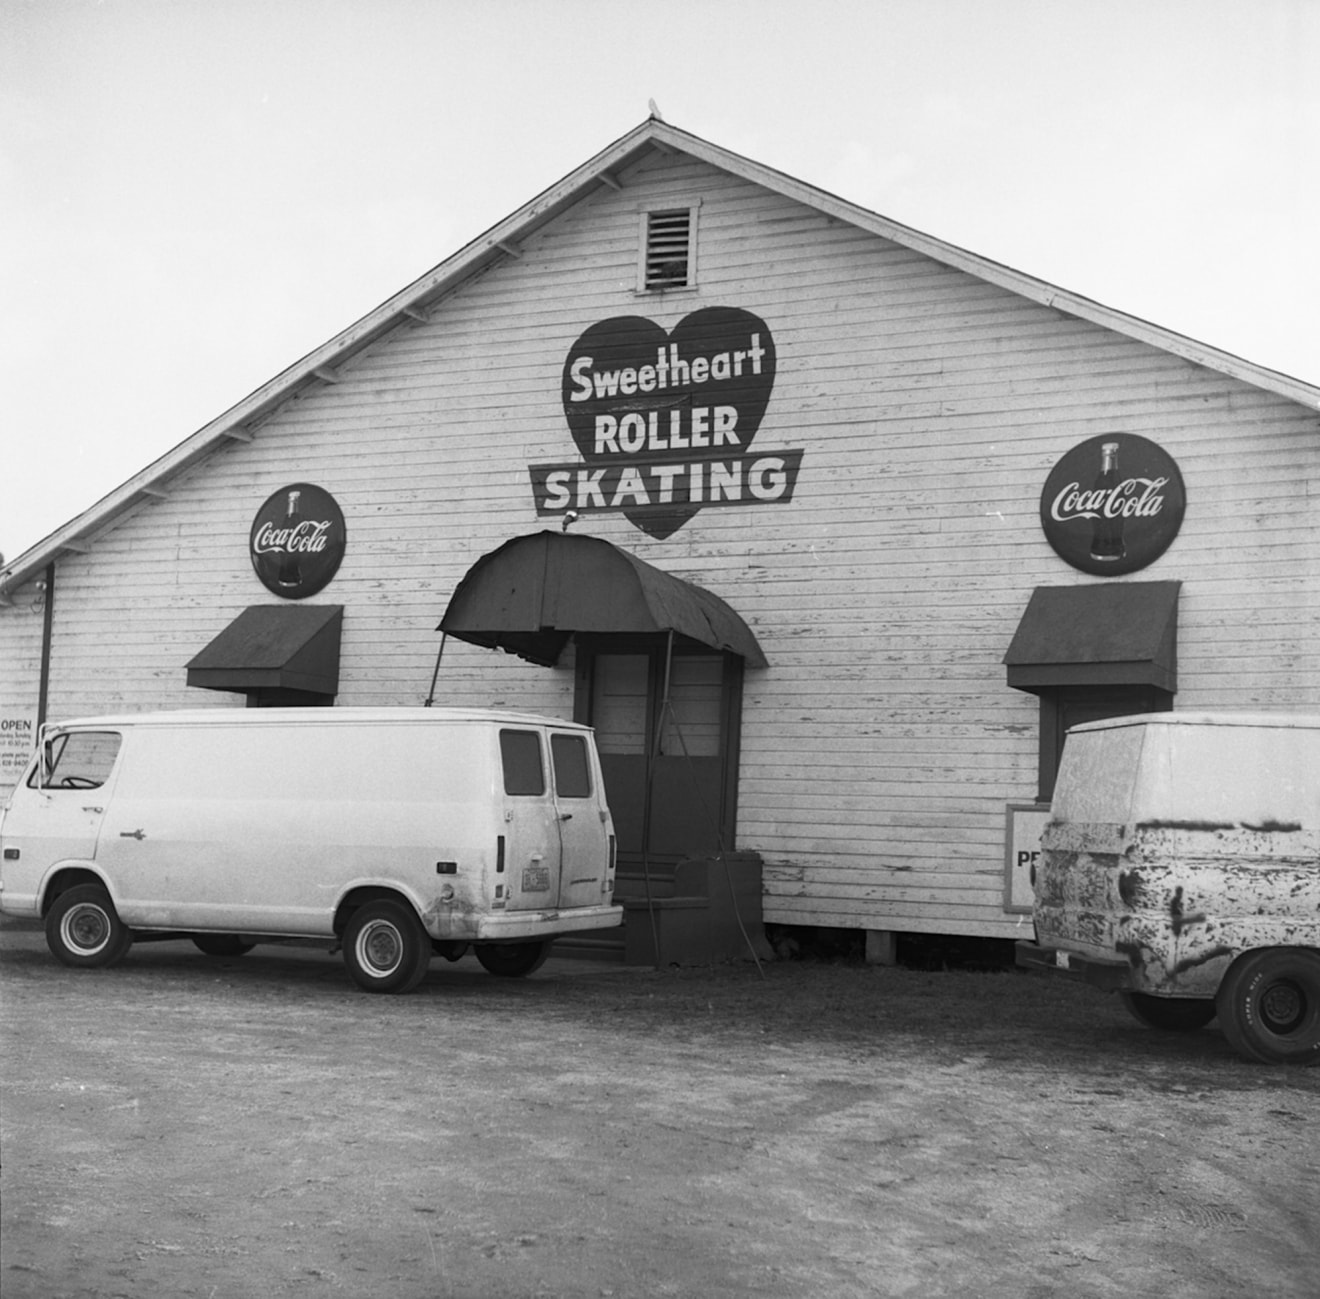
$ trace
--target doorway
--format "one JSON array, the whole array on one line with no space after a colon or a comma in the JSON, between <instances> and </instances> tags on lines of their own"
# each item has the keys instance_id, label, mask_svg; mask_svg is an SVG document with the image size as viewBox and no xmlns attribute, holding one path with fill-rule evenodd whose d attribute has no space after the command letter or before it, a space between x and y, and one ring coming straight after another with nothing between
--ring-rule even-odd
<instances>
[{"instance_id":1,"label":"doorway","mask_svg":"<svg viewBox=\"0 0 1320 1299\"><path fill-rule=\"evenodd\" d=\"M575 718L593 726L617 837L619 870L622 874L667 873L682 860L733 850L735 846L737 777L743 670L743 659L674 634L578 636Z\"/></svg>"}]
</instances>

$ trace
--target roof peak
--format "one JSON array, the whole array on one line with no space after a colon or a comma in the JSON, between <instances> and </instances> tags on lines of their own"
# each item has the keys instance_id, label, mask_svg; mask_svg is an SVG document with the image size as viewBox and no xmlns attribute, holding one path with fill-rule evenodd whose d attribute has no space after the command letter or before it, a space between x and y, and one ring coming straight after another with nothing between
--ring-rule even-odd
<instances>
[{"instance_id":1,"label":"roof peak","mask_svg":"<svg viewBox=\"0 0 1320 1299\"><path fill-rule=\"evenodd\" d=\"M328 381L336 365L407 320L429 322L430 304L501 258L519 256L519 242L577 202L594 186L621 187L616 175L651 148L685 154L1028 299L1127 336L1308 407L1320 409L1320 388L1140 319L907 226L666 123L652 99L650 115L638 125L380 305L292 365L0 570L0 606L9 602L5 594L23 584L60 555L86 549L86 538L144 499L161 493L157 484L204 458L219 444L253 439L248 427L306 385Z\"/></svg>"}]
</instances>

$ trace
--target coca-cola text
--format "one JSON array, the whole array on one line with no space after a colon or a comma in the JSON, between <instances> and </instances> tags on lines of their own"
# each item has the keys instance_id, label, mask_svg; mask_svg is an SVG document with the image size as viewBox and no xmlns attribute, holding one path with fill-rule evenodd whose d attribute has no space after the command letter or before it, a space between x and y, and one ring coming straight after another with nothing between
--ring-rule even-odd
<instances>
[{"instance_id":1,"label":"coca-cola text","mask_svg":"<svg viewBox=\"0 0 1320 1299\"><path fill-rule=\"evenodd\" d=\"M1163 489L1170 480L1164 477L1152 479L1129 478L1109 489L1082 489L1079 482L1071 482L1057 494L1051 506L1051 518L1061 522L1076 519L1152 517L1159 514L1164 504Z\"/></svg>"},{"instance_id":2,"label":"coca-cola text","mask_svg":"<svg viewBox=\"0 0 1320 1299\"><path fill-rule=\"evenodd\" d=\"M291 553L317 554L325 550L332 521L303 520L293 527L276 527L274 523L266 522L259 527L252 541L252 548L257 554L278 553Z\"/></svg>"}]
</instances>

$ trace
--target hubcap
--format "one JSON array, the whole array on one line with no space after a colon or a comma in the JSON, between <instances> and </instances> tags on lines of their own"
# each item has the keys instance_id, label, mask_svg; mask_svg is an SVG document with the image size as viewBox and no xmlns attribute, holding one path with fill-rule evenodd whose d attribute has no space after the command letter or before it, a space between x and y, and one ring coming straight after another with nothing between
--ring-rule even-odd
<instances>
[{"instance_id":1,"label":"hubcap","mask_svg":"<svg viewBox=\"0 0 1320 1299\"><path fill-rule=\"evenodd\" d=\"M1305 1014L1305 997L1297 984L1287 980L1281 980L1272 984L1265 990L1260 1003L1262 1017L1272 1032L1279 1033L1288 1033L1296 1027Z\"/></svg>"},{"instance_id":2,"label":"hubcap","mask_svg":"<svg viewBox=\"0 0 1320 1299\"><path fill-rule=\"evenodd\" d=\"M111 927L108 917L100 908L84 904L71 909L62 922L61 931L67 946L87 955L93 954L105 946L110 939Z\"/></svg>"},{"instance_id":3,"label":"hubcap","mask_svg":"<svg viewBox=\"0 0 1320 1299\"><path fill-rule=\"evenodd\" d=\"M358 937L356 948L360 964L377 976L384 977L394 972L401 963L403 956L403 944L400 934L394 926L384 921L373 921L363 928Z\"/></svg>"}]
</instances>

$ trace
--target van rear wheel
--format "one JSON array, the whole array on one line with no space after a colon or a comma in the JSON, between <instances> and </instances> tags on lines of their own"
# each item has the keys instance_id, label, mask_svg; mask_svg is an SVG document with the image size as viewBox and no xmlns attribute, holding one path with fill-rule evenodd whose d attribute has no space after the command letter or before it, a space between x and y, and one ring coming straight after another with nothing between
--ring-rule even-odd
<instances>
[{"instance_id":1,"label":"van rear wheel","mask_svg":"<svg viewBox=\"0 0 1320 1299\"><path fill-rule=\"evenodd\" d=\"M1302 948L1268 948L1246 954L1236 961L1222 981L1216 1000L1220 1025L1230 1044L1245 1058L1265 1063L1313 1065L1320 1063L1320 952Z\"/></svg>"},{"instance_id":2,"label":"van rear wheel","mask_svg":"<svg viewBox=\"0 0 1320 1299\"><path fill-rule=\"evenodd\" d=\"M121 922L107 892L99 885L85 884L70 888L59 894L46 916L45 931L48 947L58 961L73 968L105 968L119 961L133 944L132 931Z\"/></svg>"},{"instance_id":3,"label":"van rear wheel","mask_svg":"<svg viewBox=\"0 0 1320 1299\"><path fill-rule=\"evenodd\" d=\"M491 974L503 977L525 977L539 968L549 956L553 940L544 940L519 943L497 944L483 944L475 947L475 954L480 964Z\"/></svg>"},{"instance_id":4,"label":"van rear wheel","mask_svg":"<svg viewBox=\"0 0 1320 1299\"><path fill-rule=\"evenodd\" d=\"M1134 1017L1146 1026L1162 1030L1190 1032L1206 1026L1216 1015L1215 1003L1211 999L1197 998L1165 998L1137 992L1123 991L1120 996L1123 1003Z\"/></svg>"},{"instance_id":5,"label":"van rear wheel","mask_svg":"<svg viewBox=\"0 0 1320 1299\"><path fill-rule=\"evenodd\" d=\"M343 956L350 975L360 988L371 993L405 993L416 987L427 973L432 952L431 941L412 908L401 902L384 900L365 904L353 912L344 931Z\"/></svg>"}]
</instances>

